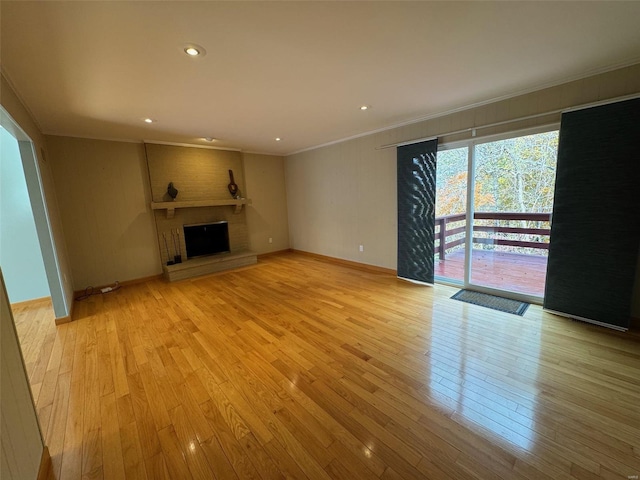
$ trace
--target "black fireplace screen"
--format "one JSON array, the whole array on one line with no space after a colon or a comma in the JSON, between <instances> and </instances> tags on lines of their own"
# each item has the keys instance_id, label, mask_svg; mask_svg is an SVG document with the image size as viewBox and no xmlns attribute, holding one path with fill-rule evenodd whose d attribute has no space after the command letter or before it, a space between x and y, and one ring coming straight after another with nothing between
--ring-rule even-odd
<instances>
[{"instance_id":1,"label":"black fireplace screen","mask_svg":"<svg viewBox=\"0 0 640 480\"><path fill-rule=\"evenodd\" d=\"M184 225L184 233L187 256L187 258L192 258L228 252L230 251L228 227L228 222L223 221L213 223L189 225Z\"/></svg>"}]
</instances>

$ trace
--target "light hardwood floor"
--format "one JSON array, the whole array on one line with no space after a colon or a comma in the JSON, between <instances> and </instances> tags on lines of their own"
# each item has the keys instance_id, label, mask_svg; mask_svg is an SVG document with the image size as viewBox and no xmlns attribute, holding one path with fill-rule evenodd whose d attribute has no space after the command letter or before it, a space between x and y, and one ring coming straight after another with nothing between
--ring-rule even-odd
<instances>
[{"instance_id":1,"label":"light hardwood floor","mask_svg":"<svg viewBox=\"0 0 640 480\"><path fill-rule=\"evenodd\" d=\"M457 290L443 285L430 288L404 283L387 274L367 272L326 263L304 256L291 254L267 258L254 267L170 284L155 280L76 303L76 322L54 327L48 305L15 312L37 408L57 479L229 479L244 478L375 479L561 479L626 478L640 475L640 338L632 334L622 334L549 315L532 305L523 318L448 299Z\"/></svg>"}]
</instances>

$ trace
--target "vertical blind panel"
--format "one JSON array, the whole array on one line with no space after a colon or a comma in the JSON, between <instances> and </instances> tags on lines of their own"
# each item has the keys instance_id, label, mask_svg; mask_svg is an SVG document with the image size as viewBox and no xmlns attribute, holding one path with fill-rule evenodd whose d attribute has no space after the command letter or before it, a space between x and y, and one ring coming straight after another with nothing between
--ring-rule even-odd
<instances>
[{"instance_id":1,"label":"vertical blind panel","mask_svg":"<svg viewBox=\"0 0 640 480\"><path fill-rule=\"evenodd\" d=\"M557 172L544 305L545 309L628 329L631 312L632 293L640 241L640 99L628 101L567 113L562 116L558 154Z\"/></svg>"},{"instance_id":2,"label":"vertical blind panel","mask_svg":"<svg viewBox=\"0 0 640 480\"><path fill-rule=\"evenodd\" d=\"M398 238L398 276L406 279L428 283L434 283L434 242L435 214L435 197L436 187L435 183L436 167L437 139L399 147L397 151Z\"/></svg>"}]
</instances>

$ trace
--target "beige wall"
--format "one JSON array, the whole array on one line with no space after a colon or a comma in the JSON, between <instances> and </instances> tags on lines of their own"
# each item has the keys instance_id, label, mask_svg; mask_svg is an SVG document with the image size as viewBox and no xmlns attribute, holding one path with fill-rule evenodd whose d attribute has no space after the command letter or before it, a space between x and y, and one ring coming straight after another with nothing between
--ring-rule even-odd
<instances>
[{"instance_id":1,"label":"beige wall","mask_svg":"<svg viewBox=\"0 0 640 480\"><path fill-rule=\"evenodd\" d=\"M434 136L457 130L546 112L640 92L640 64L490 104L293 155L286 158L286 182L291 248L368 264L395 269L397 244L396 153L395 148L375 149L383 145ZM522 121L500 127L478 131L478 136L559 122L560 113L532 120ZM634 315L640 315L640 291L636 288ZM441 139L441 143L471 137L469 133ZM364 252L357 251L360 244L364 245Z\"/></svg>"},{"instance_id":2,"label":"beige wall","mask_svg":"<svg viewBox=\"0 0 640 480\"><path fill-rule=\"evenodd\" d=\"M0 478L8 480L36 480L43 451L43 443L24 365L3 278L0 271L0 392L0 429L1 435Z\"/></svg>"},{"instance_id":3,"label":"beige wall","mask_svg":"<svg viewBox=\"0 0 640 480\"><path fill-rule=\"evenodd\" d=\"M67 137L47 136L50 161L59 202L63 226L67 239L75 291L91 286L98 286L161 274L161 265L156 240L154 220L150 206L151 196L143 144L82 139Z\"/></svg>"},{"instance_id":4,"label":"beige wall","mask_svg":"<svg viewBox=\"0 0 640 480\"><path fill-rule=\"evenodd\" d=\"M81 290L90 285L98 286L161 274L161 258L157 235L172 227L218 219L228 219L231 229L238 227L238 246L248 246L258 254L289 248L283 157L279 157L173 146L147 145L152 163L155 157L164 166L166 158L153 152L178 156L190 164L189 168L178 168L180 174L198 169L199 161L221 160L224 168L207 180L201 174L189 178L167 173L179 191L178 200L195 200L213 198L229 198L227 169L232 167L243 196L252 198L253 204L240 214L233 214L233 207L212 207L177 210L174 219L167 223L165 210L151 211L152 196L144 144L50 136L46 136L52 172L60 206L62 221L67 237L75 290ZM152 197L162 202L168 181L161 168L152 175L156 193ZM195 216L187 218L185 211L193 211ZM273 237L273 244L268 244L268 237ZM156 232L156 217L159 222Z\"/></svg>"},{"instance_id":5,"label":"beige wall","mask_svg":"<svg viewBox=\"0 0 640 480\"><path fill-rule=\"evenodd\" d=\"M375 151L375 147L380 144L380 136L369 136L331 146L302 153L286 159L286 184L289 218L290 242L292 248L373 265L395 269L396 251L396 167L394 150ZM364 251L359 253L359 245L363 245Z\"/></svg>"},{"instance_id":6,"label":"beige wall","mask_svg":"<svg viewBox=\"0 0 640 480\"><path fill-rule=\"evenodd\" d=\"M45 199L53 241L56 251L59 269L62 279L62 286L67 305L71 308L73 301L73 282L65 237L59 212L59 206L49 160L46 142L38 127L27 110L4 77L0 74L0 101L1 105L32 141L34 145L34 149L37 156L43 192Z\"/></svg>"},{"instance_id":7,"label":"beige wall","mask_svg":"<svg viewBox=\"0 0 640 480\"><path fill-rule=\"evenodd\" d=\"M252 205L247 206L246 215L249 234L249 246L251 250L259 254L285 250L289 248L289 232L285 186L284 163L284 157L244 153L243 158L246 189L246 196L252 199ZM271 237L273 244L268 242Z\"/></svg>"}]
</instances>

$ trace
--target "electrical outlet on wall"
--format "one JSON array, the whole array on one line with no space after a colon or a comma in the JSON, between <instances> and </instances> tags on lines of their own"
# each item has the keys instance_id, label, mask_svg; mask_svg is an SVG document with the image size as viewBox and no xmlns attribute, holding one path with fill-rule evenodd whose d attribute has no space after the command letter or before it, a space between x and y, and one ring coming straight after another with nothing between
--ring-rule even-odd
<instances>
[{"instance_id":1,"label":"electrical outlet on wall","mask_svg":"<svg viewBox=\"0 0 640 480\"><path fill-rule=\"evenodd\" d=\"M363 245L359 245L359 252L363 252L364 251L364 247Z\"/></svg>"},{"instance_id":2,"label":"electrical outlet on wall","mask_svg":"<svg viewBox=\"0 0 640 480\"><path fill-rule=\"evenodd\" d=\"M271 237L268 238L268 243L271 244L273 243L273 238Z\"/></svg>"}]
</instances>

